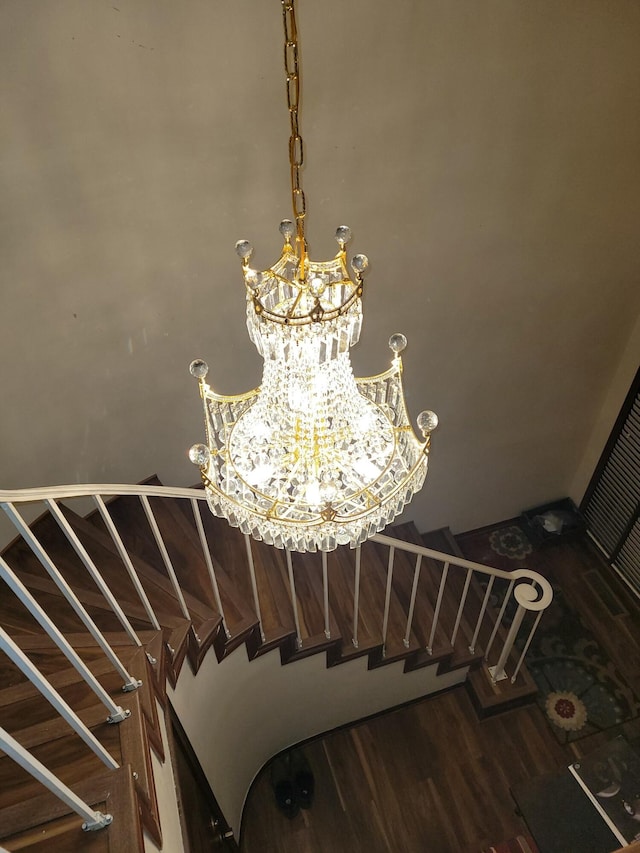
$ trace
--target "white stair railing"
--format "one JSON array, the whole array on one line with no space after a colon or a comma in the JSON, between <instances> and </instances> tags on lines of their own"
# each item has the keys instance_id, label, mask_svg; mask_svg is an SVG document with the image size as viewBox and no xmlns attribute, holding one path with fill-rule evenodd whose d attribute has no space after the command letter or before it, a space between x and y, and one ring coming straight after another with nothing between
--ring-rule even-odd
<instances>
[{"instance_id":1,"label":"white stair railing","mask_svg":"<svg viewBox=\"0 0 640 853\"><path fill-rule=\"evenodd\" d=\"M527 612L535 614L535 619L511 677L511 683L515 681L542 614L553 600L553 590L548 580L538 573L528 569L519 569L509 572L490 567L387 536L383 534L376 534L371 540L389 548L388 579L393 571L393 556L396 549L425 557L443 564L443 570L430 637L426 651L432 654L437 621L445 587L451 565L467 571L451 639L453 647L459 630L473 577L486 579L489 587L484 596L473 637L469 649L472 653L488 608L489 595L496 577L509 582L501 607L490 636L485 653L485 660L488 660L489 651L504 621L507 606L513 595L517 608L510 625L496 664L487 668L494 682L507 678L505 666L513 651L520 628Z\"/></svg>"},{"instance_id":2,"label":"white stair railing","mask_svg":"<svg viewBox=\"0 0 640 853\"><path fill-rule=\"evenodd\" d=\"M513 656L516 640L528 612L534 620L510 677L514 683L543 612L552 601L552 589L545 577L524 568L508 573L379 533L371 540L388 549L384 603L380 632L383 658L387 649L396 554L401 553L415 557L411 587L402 636L392 638L409 649L421 576L442 566L431 624L423 627L428 638L423 651L432 656L441 619L444 597L455 570L465 575L450 641L453 648L461 629L474 579L483 578L486 583L467 650L473 654L482 635L486 662L498 637L502 642L495 665L488 667L494 682L508 677L505 668ZM0 505L125 682L123 689L135 689L140 683L130 675L17 509L18 504L40 502L48 507L134 645L140 645L140 639L98 568L57 502L89 496L94 499L108 533L154 629L160 630L161 625L104 499L109 497L138 496L152 535L158 547L183 617L190 618L186 599L149 501L151 497L189 501L213 593L227 640L232 638L225 618L214 563L200 513L200 502L207 500L203 490L152 485L88 484L0 492ZM112 722L124 719L128 714L116 705L4 560L0 560L0 574L109 710ZM114 770L118 765L6 632L0 628L0 648L4 650L102 760ZM0 728L0 746L85 818L85 828L91 829L106 825L110 817L92 811ZM358 635L362 562L361 547L355 549L352 646L358 649ZM251 538L244 535L253 599L261 641L265 642ZM303 646L291 552L285 553L298 650ZM324 633L330 639L329 575L327 554L322 554ZM497 578L508 584L498 614L494 614L489 602ZM508 626L506 618L509 601L517 606ZM486 624L489 613L493 624Z\"/></svg>"},{"instance_id":3,"label":"white stair railing","mask_svg":"<svg viewBox=\"0 0 640 853\"><path fill-rule=\"evenodd\" d=\"M509 582L498 615L494 615L489 638L485 643L485 659L488 663L489 655L505 621L506 609L512 598L518 608L509 627L495 665L488 668L494 680L505 678L504 666L512 654L518 633L527 612L534 614L535 620L511 678L515 680L542 613L550 604L553 594L549 582L537 573L526 569L506 572L378 533L371 541L389 547L386 588L381 630L382 652L385 656L396 551L414 555L416 560L403 644L408 647L412 626L422 559L427 558L442 565L442 573L425 652L432 655L437 630L441 620L441 606L453 569L464 570L466 574L449 645L455 646L467 605L467 598L474 578L486 578L488 584L468 649L473 655L481 631L486 624L490 595L496 578ZM140 499L183 614L187 618L189 613L180 585L149 502L150 497L190 500L195 514L199 501L206 501L204 490L157 485L85 484L0 492L0 504L16 524L14 503L39 501L50 502L88 496L94 497L116 547L122 558L155 628L159 629L159 624L103 499L112 496L136 496ZM197 511L196 524L215 599L223 621L223 628L229 637L210 551ZM262 642L266 640L262 623L255 566L250 536L244 535L255 608ZM361 553L358 547L355 558L352 644L358 649L358 624L361 574ZM287 564L291 598L296 629L296 646L301 649L302 641L291 555L287 555ZM330 631L327 558L322 558L325 635ZM23 521L18 528L29 542L26 526Z\"/></svg>"}]
</instances>

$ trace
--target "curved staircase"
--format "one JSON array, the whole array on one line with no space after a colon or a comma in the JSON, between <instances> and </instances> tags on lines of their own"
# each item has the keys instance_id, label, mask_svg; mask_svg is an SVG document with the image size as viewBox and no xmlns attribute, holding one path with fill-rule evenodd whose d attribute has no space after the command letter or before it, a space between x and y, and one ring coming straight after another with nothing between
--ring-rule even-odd
<instances>
[{"instance_id":1,"label":"curved staircase","mask_svg":"<svg viewBox=\"0 0 640 853\"><path fill-rule=\"evenodd\" d=\"M139 487L74 487L18 493L0 492L0 503L21 534L3 551L0 568L7 585L0 598L1 654L0 725L8 736L0 762L0 848L7 850L48 850L129 851L163 849L163 810L154 777L168 760L166 693L176 687L185 664L196 675L210 650L220 664L243 644L250 661L278 649L282 665L324 652L329 669L366 656L368 670L400 664L406 673L430 667L436 677L450 672L466 682L480 713L493 713L508 704L531 700L536 690L514 645L504 609L492 611L488 596L497 577L513 596L515 579L534 581L538 603L549 584L525 569L511 575L464 561L448 529L421 536L412 524L402 525L364 544L358 553L345 548L329 554L288 554L248 538L208 512L199 490L165 489L154 476ZM83 818L18 764L8 748L9 740L28 752L96 814L114 818L104 827L82 832ZM211 834L211 849L237 850L228 825L220 815ZM20 503L43 501L46 511L28 527L22 518ZM487 672L488 657L516 676L494 682ZM94 509L87 515L72 508L75 498L85 501L92 494ZM37 612L45 612L66 641L62 650L54 630L44 625ZM527 615L527 605L519 601L518 613ZM534 602L530 621L542 610Z\"/></svg>"}]
</instances>

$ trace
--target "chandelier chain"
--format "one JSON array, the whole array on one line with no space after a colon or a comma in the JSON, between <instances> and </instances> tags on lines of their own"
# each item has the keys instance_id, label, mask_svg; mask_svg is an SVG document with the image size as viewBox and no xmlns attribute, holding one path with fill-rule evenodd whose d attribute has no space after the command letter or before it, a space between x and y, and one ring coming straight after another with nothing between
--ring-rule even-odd
<instances>
[{"instance_id":1,"label":"chandelier chain","mask_svg":"<svg viewBox=\"0 0 640 853\"><path fill-rule=\"evenodd\" d=\"M304 146L299 125L300 91L301 89L297 27L295 9L295 0L282 0L284 32L284 64L285 68L287 101L290 119L289 157L291 176L292 206L296 227L296 236L300 261L300 276L304 278L307 247L305 232L306 200L302 187L300 171L304 161Z\"/></svg>"}]
</instances>

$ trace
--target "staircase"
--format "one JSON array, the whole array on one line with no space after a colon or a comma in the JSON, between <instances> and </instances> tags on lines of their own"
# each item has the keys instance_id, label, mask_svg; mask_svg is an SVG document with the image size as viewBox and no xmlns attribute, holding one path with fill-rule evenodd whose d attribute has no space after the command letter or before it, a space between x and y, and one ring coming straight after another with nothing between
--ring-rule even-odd
<instances>
[{"instance_id":1,"label":"staircase","mask_svg":"<svg viewBox=\"0 0 640 853\"><path fill-rule=\"evenodd\" d=\"M0 493L0 503L20 534L3 552L0 571L7 586L0 597L1 648L0 743L6 754L0 758L0 846L7 851L51 849L60 850L133 851L163 848L163 815L154 778L169 759L166 726L167 691L175 688L185 665L196 675L209 653L221 664L243 645L250 661L275 652L284 665L323 653L329 669L363 658L369 671L400 665L406 674L430 667L436 677L456 674L466 683L480 716L532 699L536 689L514 644L516 634L534 630L551 593L546 580L524 569L510 574L465 561L447 528L421 536L412 523L394 527L354 551L344 548L329 554L289 554L252 540L209 513L199 489L167 489L154 477L139 486L89 486ZM237 849L221 816L210 849ZM21 504L43 505L45 510L30 526L22 519ZM488 601L495 583L506 588L501 609L496 613ZM90 495L95 509L87 514L72 507ZM515 614L504 617L515 594Z\"/></svg>"}]
</instances>

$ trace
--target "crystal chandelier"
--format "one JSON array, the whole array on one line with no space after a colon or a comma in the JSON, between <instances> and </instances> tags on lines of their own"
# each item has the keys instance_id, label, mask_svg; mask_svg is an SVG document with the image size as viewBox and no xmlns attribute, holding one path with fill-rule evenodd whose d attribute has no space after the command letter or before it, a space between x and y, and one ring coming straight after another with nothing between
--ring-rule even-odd
<instances>
[{"instance_id":1,"label":"crystal chandelier","mask_svg":"<svg viewBox=\"0 0 640 853\"><path fill-rule=\"evenodd\" d=\"M285 40L286 91L291 125L289 145L294 220L284 220L279 227L285 242L279 260L264 272L251 266L252 246L244 239L236 244L245 281L247 326L250 337L264 361L261 387L237 396L218 396L207 383L208 365L199 358L191 363L190 373L198 379L204 407L207 444L195 444L188 453L192 462L199 466L211 511L260 541L292 551L330 551L341 545L357 546L390 523L423 485L427 470L430 436L438 421L434 412L424 411L416 419L423 439L416 438L407 416L402 385L402 351L408 342L402 334L393 334L388 343L394 355L389 370L377 376L357 379L353 375L348 350L358 341L362 323L362 298L368 259L360 253L351 258L352 277L348 273L346 246L352 236L349 228L341 225L335 233L339 249L332 261L311 261L304 231L306 207L300 176L304 149L299 127L300 78L294 0L282 0Z\"/></svg>"}]
</instances>

